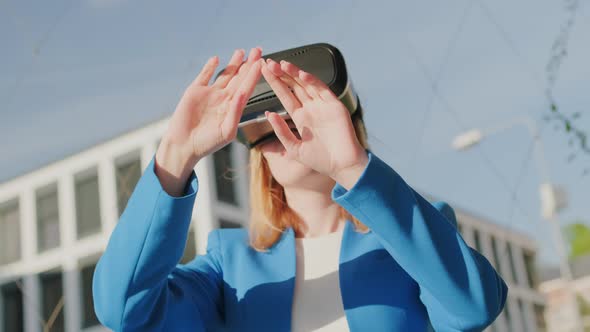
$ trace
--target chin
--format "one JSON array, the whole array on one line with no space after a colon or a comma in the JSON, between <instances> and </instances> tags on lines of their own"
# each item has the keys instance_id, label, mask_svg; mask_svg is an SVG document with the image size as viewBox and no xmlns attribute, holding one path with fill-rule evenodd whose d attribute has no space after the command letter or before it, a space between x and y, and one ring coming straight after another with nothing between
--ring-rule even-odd
<instances>
[{"instance_id":1,"label":"chin","mask_svg":"<svg viewBox=\"0 0 590 332\"><path fill-rule=\"evenodd\" d=\"M285 186L302 184L302 182L308 182L310 178L315 178L321 174L296 160L289 158L283 148L283 151L268 153L264 155L266 159L273 176L281 185Z\"/></svg>"},{"instance_id":2,"label":"chin","mask_svg":"<svg viewBox=\"0 0 590 332\"><path fill-rule=\"evenodd\" d=\"M330 178L295 160L288 157L282 144L277 140L263 144L261 148L262 153L268 164L274 179L283 186L313 188L317 188L332 185L333 180Z\"/></svg>"}]
</instances>

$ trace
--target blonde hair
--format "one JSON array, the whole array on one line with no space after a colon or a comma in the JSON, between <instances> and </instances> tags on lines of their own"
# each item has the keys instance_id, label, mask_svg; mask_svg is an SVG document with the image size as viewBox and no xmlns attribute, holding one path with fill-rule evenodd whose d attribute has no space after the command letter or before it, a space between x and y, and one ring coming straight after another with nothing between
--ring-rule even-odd
<instances>
[{"instance_id":1,"label":"blonde hair","mask_svg":"<svg viewBox=\"0 0 590 332\"><path fill-rule=\"evenodd\" d=\"M285 198L284 188L274 179L266 160L257 146L250 150L250 207L249 240L251 246L258 251L265 251L277 242L286 228L291 227L296 231L300 230L301 226L300 218L296 214L288 205ZM356 111L351 118L358 139L363 148L368 148L367 134L362 115L362 111ZM340 219L345 218L352 221L356 230L365 234L369 228L361 222L342 207L340 207Z\"/></svg>"}]
</instances>

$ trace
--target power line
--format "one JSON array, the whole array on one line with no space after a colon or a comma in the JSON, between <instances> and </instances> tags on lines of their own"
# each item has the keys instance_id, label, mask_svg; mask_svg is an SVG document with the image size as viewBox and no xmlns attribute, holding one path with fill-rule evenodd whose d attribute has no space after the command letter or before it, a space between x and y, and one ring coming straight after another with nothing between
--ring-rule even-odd
<instances>
[{"instance_id":1,"label":"power line","mask_svg":"<svg viewBox=\"0 0 590 332\"><path fill-rule=\"evenodd\" d=\"M454 49L459 38L458 38L462 32L473 5L473 1L468 1L463 14L455 31L448 42L445 53L437 74L433 81L432 86L437 89L440 79L450 57L450 55ZM423 124L419 128L420 132L417 147L413 151L410 161L410 171L415 172L416 166L415 168L416 161L421 149L426 131L426 124L429 122L432 108L435 98L435 93L433 92L430 96L428 103L421 122Z\"/></svg>"},{"instance_id":2,"label":"power line","mask_svg":"<svg viewBox=\"0 0 590 332\"><path fill-rule=\"evenodd\" d=\"M491 10L485 5L484 0L477 0L477 3L482 11L486 17L491 23L493 27L497 30L500 36L516 58L521 69L537 84L539 89L543 92L543 86L544 84L533 69L529 67L529 63L517 48L515 43L510 36L499 22L495 17Z\"/></svg>"},{"instance_id":3,"label":"power line","mask_svg":"<svg viewBox=\"0 0 590 332\"><path fill-rule=\"evenodd\" d=\"M533 140L529 144L529 146L527 150L526 157L524 158L519 171L516 182L513 189L511 199L509 205L508 224L512 224L512 220L514 215L514 211L516 203L518 190L524 178L529 163L532 158L535 142L537 140L541 138L538 135L537 137L533 137Z\"/></svg>"},{"instance_id":4,"label":"power line","mask_svg":"<svg viewBox=\"0 0 590 332\"><path fill-rule=\"evenodd\" d=\"M494 16L489 8L485 5L484 0L478 0L478 4L488 19L496 29L509 48L519 61L521 67L527 72L543 93L547 100L551 111L551 115L553 119L561 122L565 127L566 133L570 133L570 142L578 139L581 151L590 155L590 149L587 144L587 136L585 132L571 123L581 114L577 111L570 118L559 110L553 96L553 87L557 79L557 75L562 62L567 54L567 48L569 39L580 4L579 0L566 0L566 9L569 14L565 24L561 28L558 36L552 45L550 58L546 66L547 85L545 89L542 87L545 85L531 68L527 65L528 63L516 47L514 42L499 22ZM590 168L585 168L581 175L585 175L590 172ZM576 155L572 153L568 158L569 159Z\"/></svg>"},{"instance_id":5,"label":"power line","mask_svg":"<svg viewBox=\"0 0 590 332\"><path fill-rule=\"evenodd\" d=\"M468 127L464 124L457 112L451 107L442 94L440 94L436 85L433 81L433 79L425 65L421 60L413 46L407 38L405 34L402 33L402 39L410 52L412 57L422 72L424 76L430 84L434 94L438 97L447 112L448 112L463 131L467 130ZM500 181L509 193L513 194L508 181L493 164L491 159L480 149L476 149L487 166ZM532 220L534 220L527 211L522 208L519 200L515 198L519 208L522 213Z\"/></svg>"}]
</instances>

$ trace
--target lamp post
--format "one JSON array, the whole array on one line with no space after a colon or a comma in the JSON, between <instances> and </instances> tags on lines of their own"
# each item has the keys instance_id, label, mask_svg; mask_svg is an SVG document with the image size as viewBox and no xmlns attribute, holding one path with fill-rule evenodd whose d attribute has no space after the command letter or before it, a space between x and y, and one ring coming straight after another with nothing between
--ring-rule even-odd
<instances>
[{"instance_id":1,"label":"lamp post","mask_svg":"<svg viewBox=\"0 0 590 332\"><path fill-rule=\"evenodd\" d=\"M573 321L574 331L582 331L582 325L576 297L572 286L573 276L568 260L565 241L558 219L558 212L567 206L567 196L565 191L561 188L552 184L549 177L548 164L545 158L545 150L539 136L537 127L534 121L528 117L524 117L515 119L507 124L486 130L474 128L456 136L451 144L454 149L459 151L468 149L478 144L486 137L512 127L519 125L525 125L533 140L537 168L541 179L539 187L539 195L541 203L541 214L544 219L548 221L553 241L559 257L560 269L560 275L566 286L566 290L570 299L575 306Z\"/></svg>"}]
</instances>

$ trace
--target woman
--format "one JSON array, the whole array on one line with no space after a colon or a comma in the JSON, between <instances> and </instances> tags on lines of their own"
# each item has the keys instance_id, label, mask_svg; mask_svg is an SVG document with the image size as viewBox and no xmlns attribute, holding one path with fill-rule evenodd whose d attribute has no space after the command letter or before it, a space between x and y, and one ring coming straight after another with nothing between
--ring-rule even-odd
<instances>
[{"instance_id":1,"label":"woman","mask_svg":"<svg viewBox=\"0 0 590 332\"><path fill-rule=\"evenodd\" d=\"M350 116L346 108L321 80L289 63L261 60L261 48L253 48L245 62L243 50L237 50L222 75L209 85L218 63L217 57L211 58L182 96L155 156L137 185L96 269L93 287L96 312L101 322L116 331L181 331L220 330L243 331L333 330L370 331L426 331L430 323L436 331L480 331L490 324L503 309L507 293L506 284L483 256L467 246L458 232L452 207L442 202L431 204L406 184L396 172L368 149L361 118ZM278 138L251 150L251 184L252 218L249 232L243 229L214 230L208 235L207 252L185 265L176 265L183 252L198 184L193 168L199 160L223 147L235 138L241 112L262 74L291 117L296 128L274 113L265 114Z\"/></svg>"}]
</instances>

